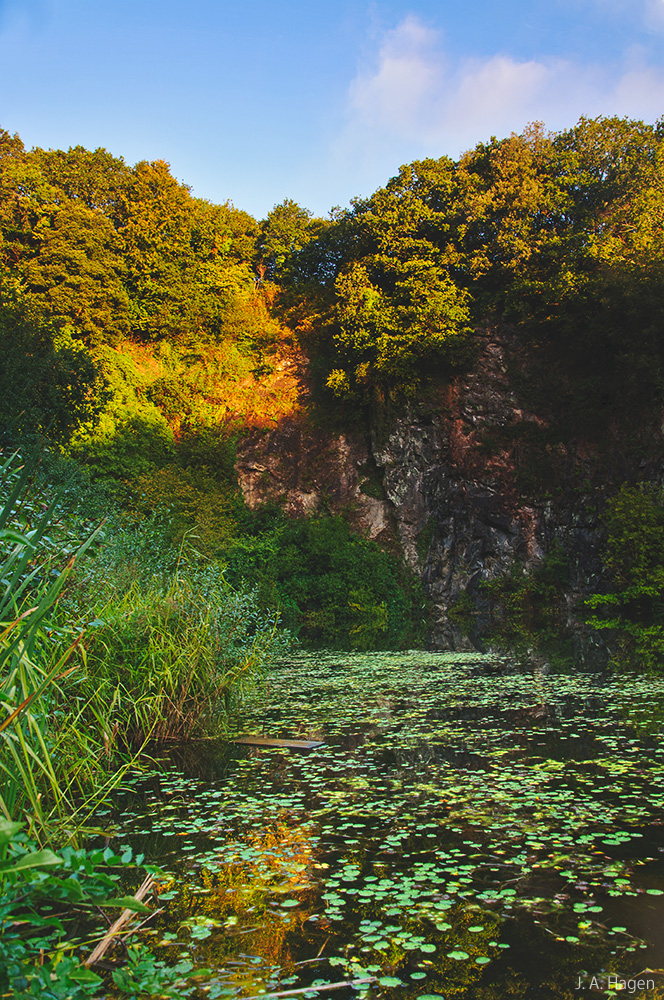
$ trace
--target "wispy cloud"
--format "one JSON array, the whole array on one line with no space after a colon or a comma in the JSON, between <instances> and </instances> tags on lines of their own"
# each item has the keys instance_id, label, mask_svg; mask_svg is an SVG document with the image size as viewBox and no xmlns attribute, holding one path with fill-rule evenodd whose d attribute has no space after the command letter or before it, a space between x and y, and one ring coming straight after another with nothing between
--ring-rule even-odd
<instances>
[{"instance_id":1,"label":"wispy cloud","mask_svg":"<svg viewBox=\"0 0 664 1000\"><path fill-rule=\"evenodd\" d=\"M652 28L658 30L664 30L664 4L663 0L646 0L645 7L645 20L647 25Z\"/></svg>"},{"instance_id":2,"label":"wispy cloud","mask_svg":"<svg viewBox=\"0 0 664 1000\"><path fill-rule=\"evenodd\" d=\"M445 53L442 34L411 15L382 37L371 64L362 68L349 86L346 126L333 151L338 162L349 158L366 173L384 171L376 183L384 181L402 162L426 155L456 155L483 139L522 130L529 121L540 120L551 130L573 125L580 115L626 115L652 121L664 112L664 70L648 64L640 49L628 51L620 65L585 65L563 58L519 60L505 54L452 61Z\"/></svg>"},{"instance_id":3,"label":"wispy cloud","mask_svg":"<svg viewBox=\"0 0 664 1000\"><path fill-rule=\"evenodd\" d=\"M643 24L649 29L659 31L664 30L664 0L576 0L577 6L584 7L590 5L600 9L605 16L612 17L628 17L632 24Z\"/></svg>"}]
</instances>

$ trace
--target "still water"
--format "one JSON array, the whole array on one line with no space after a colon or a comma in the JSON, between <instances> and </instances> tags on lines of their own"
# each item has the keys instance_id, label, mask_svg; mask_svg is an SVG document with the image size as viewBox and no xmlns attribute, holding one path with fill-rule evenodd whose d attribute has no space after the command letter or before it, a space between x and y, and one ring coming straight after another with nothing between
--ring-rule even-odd
<instances>
[{"instance_id":1,"label":"still water","mask_svg":"<svg viewBox=\"0 0 664 1000\"><path fill-rule=\"evenodd\" d=\"M165 911L157 918L152 943L168 959L208 968L192 996L240 998L358 980L372 982L309 995L347 1000L351 997L557 1000L598 996L664 997L664 680L639 677L539 675L491 655L408 653L298 655L281 664L237 722L237 734L324 741L311 750L241 746L228 741L188 745L161 762L122 803L120 841L162 866L174 878L161 895Z\"/></svg>"}]
</instances>

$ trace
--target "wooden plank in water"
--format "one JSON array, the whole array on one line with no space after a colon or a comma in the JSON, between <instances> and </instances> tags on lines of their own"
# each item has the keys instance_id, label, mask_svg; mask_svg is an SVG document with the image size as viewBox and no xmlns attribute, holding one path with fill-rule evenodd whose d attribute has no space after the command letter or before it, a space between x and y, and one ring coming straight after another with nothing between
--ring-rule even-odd
<instances>
[{"instance_id":1,"label":"wooden plank in water","mask_svg":"<svg viewBox=\"0 0 664 1000\"><path fill-rule=\"evenodd\" d=\"M277 747L311 749L323 745L323 741L317 740L302 740L276 739L257 736L243 736L232 741L238 744Z\"/></svg>"},{"instance_id":2,"label":"wooden plank in water","mask_svg":"<svg viewBox=\"0 0 664 1000\"><path fill-rule=\"evenodd\" d=\"M372 983L377 981L376 977L371 976L354 980L322 985L277 992L261 994L257 996L249 998L249 1000L269 1000L274 997L294 996L293 995L334 990L349 986L356 988L362 985Z\"/></svg>"}]
</instances>

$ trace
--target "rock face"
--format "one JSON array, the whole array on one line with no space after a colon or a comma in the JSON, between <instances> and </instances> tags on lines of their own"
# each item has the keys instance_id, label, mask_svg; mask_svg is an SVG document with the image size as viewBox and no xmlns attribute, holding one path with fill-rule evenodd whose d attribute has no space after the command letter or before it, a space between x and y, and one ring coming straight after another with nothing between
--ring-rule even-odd
<instances>
[{"instance_id":1,"label":"rock face","mask_svg":"<svg viewBox=\"0 0 664 1000\"><path fill-rule=\"evenodd\" d=\"M239 443L236 469L246 504L253 509L269 500L283 503L286 514L296 517L320 511L351 511L355 525L365 536L384 542L395 534L395 507L387 498L372 496L365 486L370 477L363 471L371 465L372 457L369 441L344 435L331 435L311 427L305 417L298 415L283 421L274 429L249 433Z\"/></svg>"},{"instance_id":2,"label":"rock face","mask_svg":"<svg viewBox=\"0 0 664 1000\"><path fill-rule=\"evenodd\" d=\"M476 596L479 583L505 574L516 564L526 572L538 565L556 540L568 555L570 563L569 607L578 595L595 587L600 572L599 547L601 537L597 516L586 495L575 488L559 489L554 499L531 500L518 477L520 443L546 424L545 417L521 407L510 385L509 370L514 347L508 334L486 331L477 335L478 358L472 372L437 390L426 401L407 406L386 436L335 435L312 427L303 413L282 421L274 430L250 432L240 443L236 468L246 502L252 507L271 499L284 503L287 512L295 517L318 511L344 511L361 533L401 552L409 565L422 578L434 606L433 646L457 650L474 646L447 616L462 593ZM569 449L558 447L539 456L563 480L576 459ZM575 634L577 659L584 663L596 662L599 653L581 627Z\"/></svg>"}]
</instances>

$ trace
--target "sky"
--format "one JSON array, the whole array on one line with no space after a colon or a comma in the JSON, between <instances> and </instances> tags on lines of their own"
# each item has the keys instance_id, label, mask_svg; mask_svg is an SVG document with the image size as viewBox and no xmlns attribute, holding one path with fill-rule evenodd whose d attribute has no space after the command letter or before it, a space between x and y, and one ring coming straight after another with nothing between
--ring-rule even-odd
<instances>
[{"instance_id":1,"label":"sky","mask_svg":"<svg viewBox=\"0 0 664 1000\"><path fill-rule=\"evenodd\" d=\"M319 215L369 194L397 173L400 165L423 157L457 156L481 141L522 131L527 122L540 121L552 131L573 126L580 116L625 115L654 123L664 112L664 0L429 0L299 0L0 0L0 127L19 134L28 148L103 147L132 164L139 160L166 159L175 177L191 186L194 195L216 202L229 201L260 219L287 197Z\"/></svg>"}]
</instances>

